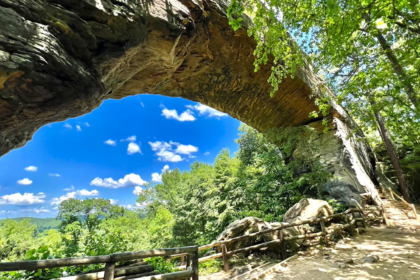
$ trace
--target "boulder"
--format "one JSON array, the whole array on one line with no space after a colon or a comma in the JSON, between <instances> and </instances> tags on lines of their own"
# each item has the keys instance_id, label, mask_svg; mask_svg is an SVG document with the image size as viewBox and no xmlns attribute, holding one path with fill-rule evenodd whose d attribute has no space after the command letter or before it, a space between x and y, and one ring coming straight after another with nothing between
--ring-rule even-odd
<instances>
[{"instance_id":1,"label":"boulder","mask_svg":"<svg viewBox=\"0 0 420 280\"><path fill-rule=\"evenodd\" d=\"M236 237L245 235L264 230L278 227L284 224L297 222L315 217L320 217L334 214L333 213L333 208L325 201L316 199L304 198L288 210L284 217L284 222L282 223L275 222L271 223L266 222L261 219L254 217L248 217L231 223L218 237L217 241L227 240ZM264 242L267 242L278 239L278 231L274 231L269 233L261 235L257 237L243 239L236 242L229 243L227 246L228 251L247 247ZM307 233L314 231L313 227L304 224L303 226L293 227L283 230L286 237L294 236ZM294 240L292 241L288 241L287 246L290 251L296 251L301 245L303 240ZM277 253L280 252L280 245L270 245L269 250Z\"/></svg>"},{"instance_id":2,"label":"boulder","mask_svg":"<svg viewBox=\"0 0 420 280\"><path fill-rule=\"evenodd\" d=\"M283 218L283 222L288 223L298 222L299 221L309 219L315 217L319 217L331 215L333 214L333 210L331 206L326 201L317 199L305 198L297 203L289 209L286 213Z\"/></svg>"},{"instance_id":3,"label":"boulder","mask_svg":"<svg viewBox=\"0 0 420 280\"><path fill-rule=\"evenodd\" d=\"M221 241L229 239L236 237L245 235L267 229L272 228L271 224L260 219L255 217L248 217L236 221L230 224L218 237L217 241ZM276 237L276 233L269 233L263 235L259 237L249 238L243 239L237 242L228 243L227 247L229 251L237 249L251 246L258 243L261 239L265 242L271 241Z\"/></svg>"},{"instance_id":4,"label":"boulder","mask_svg":"<svg viewBox=\"0 0 420 280\"><path fill-rule=\"evenodd\" d=\"M342 204L349 207L353 207L362 208L362 202L363 198L361 195L362 192L358 191L353 185L340 181L332 181L322 186L321 190L323 195L328 197L333 198Z\"/></svg>"},{"instance_id":5,"label":"boulder","mask_svg":"<svg viewBox=\"0 0 420 280\"><path fill-rule=\"evenodd\" d=\"M301 200L289 209L286 213L283 218L283 223L294 223L305 220L317 217L321 217L331 215L333 214L333 210L331 206L326 201L317 199L306 198ZM314 231L314 227L307 225L302 225L285 230L285 236L294 236L309 233ZM302 244L303 239L288 241L287 245L290 251L297 251Z\"/></svg>"}]
</instances>

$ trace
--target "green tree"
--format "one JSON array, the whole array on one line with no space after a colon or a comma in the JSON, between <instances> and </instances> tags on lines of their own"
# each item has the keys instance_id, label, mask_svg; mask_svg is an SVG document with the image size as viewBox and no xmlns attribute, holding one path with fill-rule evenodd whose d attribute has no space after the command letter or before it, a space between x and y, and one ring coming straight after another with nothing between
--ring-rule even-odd
<instances>
[{"instance_id":1,"label":"green tree","mask_svg":"<svg viewBox=\"0 0 420 280\"><path fill-rule=\"evenodd\" d=\"M419 42L420 4L416 1L366 0L322 0L318 1L306 0L301 1L291 0L280 1L276 0L261 1L257 0L233 0L227 12L234 29L240 28L244 12L253 19L249 32L257 41L256 53L256 71L260 64L266 64L272 56L272 74L269 81L273 86L273 93L277 90L279 81L288 75L293 75L310 64L314 65L316 70L327 78L328 85L338 93L343 105L348 108L365 131L369 131L369 125L379 126L374 111L379 112L390 134L389 139L383 140L388 148L391 140L398 145L402 142L412 147L418 142L419 108L418 98L419 92L420 46ZM402 192L408 200L408 194L402 176L398 175ZM397 164L393 164L397 174L401 174ZM325 88L321 82L318 88Z\"/></svg>"},{"instance_id":2,"label":"green tree","mask_svg":"<svg viewBox=\"0 0 420 280\"><path fill-rule=\"evenodd\" d=\"M19 222L11 219L7 219L0 228L0 259L6 259L12 261L18 260L25 255L28 250L34 247L35 241L35 235L37 230L36 226L31 224L29 219L25 219Z\"/></svg>"}]
</instances>

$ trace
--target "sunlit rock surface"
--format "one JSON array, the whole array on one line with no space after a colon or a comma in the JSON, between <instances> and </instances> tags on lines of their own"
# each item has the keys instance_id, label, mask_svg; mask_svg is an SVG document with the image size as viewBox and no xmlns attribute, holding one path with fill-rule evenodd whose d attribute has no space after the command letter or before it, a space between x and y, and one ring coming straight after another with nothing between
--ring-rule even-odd
<instances>
[{"instance_id":1,"label":"sunlit rock surface","mask_svg":"<svg viewBox=\"0 0 420 280\"><path fill-rule=\"evenodd\" d=\"M271 98L269 94L271 89L267 81L270 74L271 65L263 66L258 72L254 72L253 60L254 40L248 37L245 28L234 33L226 17L227 2L217 0L202 1L186 0L0 0L0 155L22 146L31 139L33 133L43 125L88 113L100 105L103 100L113 98L117 99L136 94L149 93L184 98L205 104L228 114L261 131L274 127L306 125L314 121L307 115L317 109L309 95L323 88L323 94L327 94L323 81L314 75L309 67L299 69L294 79L287 78L281 84L278 92ZM333 104L331 115L334 119L333 131L327 135L320 134L320 139L334 142L334 147L326 147L324 159L331 167L331 172L337 175L335 180L349 182L362 191L376 192L372 180L374 176L370 152L360 132L353 133L356 126L349 116L340 106Z\"/></svg>"}]
</instances>

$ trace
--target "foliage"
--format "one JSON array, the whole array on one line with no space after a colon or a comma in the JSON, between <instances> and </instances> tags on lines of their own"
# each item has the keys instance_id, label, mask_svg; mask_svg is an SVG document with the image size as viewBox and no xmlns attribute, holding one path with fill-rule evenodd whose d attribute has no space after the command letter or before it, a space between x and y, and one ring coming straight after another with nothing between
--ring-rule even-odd
<instances>
[{"instance_id":1,"label":"foliage","mask_svg":"<svg viewBox=\"0 0 420 280\"><path fill-rule=\"evenodd\" d=\"M24 217L21 217L17 218L12 218L10 219L15 221L20 222L25 219L29 219L31 224L36 226L39 233L50 230L51 229L57 229L60 222L57 219L53 218L44 218ZM0 228L6 221L6 219L2 220L0 220Z\"/></svg>"},{"instance_id":2,"label":"foliage","mask_svg":"<svg viewBox=\"0 0 420 280\"><path fill-rule=\"evenodd\" d=\"M180 270L169 260L167 260L162 257L153 257L149 258L146 258L145 261L161 274L175 272Z\"/></svg>"},{"instance_id":3,"label":"foliage","mask_svg":"<svg viewBox=\"0 0 420 280\"><path fill-rule=\"evenodd\" d=\"M199 274L203 276L204 276L216 273L220 271L222 267L223 263L221 259L212 259L207 261L199 263Z\"/></svg>"},{"instance_id":4,"label":"foliage","mask_svg":"<svg viewBox=\"0 0 420 280\"><path fill-rule=\"evenodd\" d=\"M346 207L342 204L337 201L338 200L332 199L326 199L328 203L332 206L334 214L335 213L341 213L345 211L346 209Z\"/></svg>"},{"instance_id":5,"label":"foliage","mask_svg":"<svg viewBox=\"0 0 420 280\"><path fill-rule=\"evenodd\" d=\"M241 133L237 142L239 146L237 157L232 157L227 149L222 150L216 158L214 165L196 162L191 165L191 170L182 172L176 169L162 175L162 183L147 189L139 196L139 202L150 201L144 209L148 216L156 212L156 204L166 208L173 216L173 236L167 246L181 246L199 244L206 244L212 241L233 221L249 216L255 216L268 221L281 221L284 213L295 203L305 196L317 196L317 185L328 180L330 176L314 158L317 151L315 147L307 143L316 136L314 131L308 128L275 130L269 131L264 135L243 124L240 128Z\"/></svg>"},{"instance_id":6,"label":"foliage","mask_svg":"<svg viewBox=\"0 0 420 280\"><path fill-rule=\"evenodd\" d=\"M25 219L19 222L11 219L7 219L0 228L0 259L7 259L11 261L22 258L26 253L27 250L34 246L33 242L32 242L36 232L36 226L31 224L29 219Z\"/></svg>"},{"instance_id":7,"label":"foliage","mask_svg":"<svg viewBox=\"0 0 420 280\"><path fill-rule=\"evenodd\" d=\"M420 143L419 101L420 81L420 5L419 1L367 0L322 0L318 1L306 0L301 1L291 0L233 0L228 10L228 15L231 25L235 30L241 27L242 22L247 21L249 35L256 39L255 56L256 71L261 64L269 64L273 67L268 81L273 87L272 94L276 92L279 84L287 75L293 76L298 72L312 64L320 75L326 77L326 83L320 81L316 86L320 91L317 102L321 112L311 112L311 117L318 117L320 113L328 113L329 101L324 99L332 94L326 92L326 84L338 94L338 100L351 114L368 136L373 147L381 143L381 136L378 132L378 121L374 113L379 112L385 122L397 149L408 146L412 149ZM248 17L253 20L249 23Z\"/></svg>"}]
</instances>

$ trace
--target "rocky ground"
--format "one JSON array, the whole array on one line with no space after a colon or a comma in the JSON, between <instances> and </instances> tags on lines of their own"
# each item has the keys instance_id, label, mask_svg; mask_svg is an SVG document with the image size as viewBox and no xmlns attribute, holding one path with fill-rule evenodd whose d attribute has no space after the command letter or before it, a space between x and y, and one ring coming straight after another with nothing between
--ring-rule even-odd
<instances>
[{"instance_id":1,"label":"rocky ground","mask_svg":"<svg viewBox=\"0 0 420 280\"><path fill-rule=\"evenodd\" d=\"M297 256L289 261L281 263L263 263L251 268L247 272L238 274L238 267L226 273L222 272L206 277L200 277L201 280L247 279L289 280L308 280L312 279L323 280L345 280L381 279L416 280L420 279L420 219L410 219L412 212L408 213L400 202L384 200L390 227L385 227L385 225L368 227L365 232L353 238L344 238L331 247L314 248L304 252L299 252Z\"/></svg>"},{"instance_id":2,"label":"rocky ground","mask_svg":"<svg viewBox=\"0 0 420 280\"><path fill-rule=\"evenodd\" d=\"M368 228L366 232L355 238L347 238L340 241L332 248L316 249L305 252L300 252L298 257L290 261L283 265L277 265L269 264L255 273L251 273L241 276L236 276L222 272L208 277L199 277L204 280L237 279L243 279L292 280L308 280L312 279L323 280L337 280L346 279L350 280L375 279L387 279L410 280L420 279L420 232L380 227ZM275 270L262 274L266 268L270 269L272 266ZM259 278L255 278L258 274Z\"/></svg>"},{"instance_id":3,"label":"rocky ground","mask_svg":"<svg viewBox=\"0 0 420 280\"><path fill-rule=\"evenodd\" d=\"M323 280L332 279L336 280L343 279L397 279L401 280L410 279L420 279L420 232L404 231L400 229L382 228L368 228L366 233L359 236L353 239L344 239L337 244L334 249L328 248L321 250L316 250L303 254L296 259L288 263L287 267L281 267L275 272L267 276L263 279L287 280L285 279L304 280L314 279Z\"/></svg>"}]
</instances>

